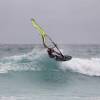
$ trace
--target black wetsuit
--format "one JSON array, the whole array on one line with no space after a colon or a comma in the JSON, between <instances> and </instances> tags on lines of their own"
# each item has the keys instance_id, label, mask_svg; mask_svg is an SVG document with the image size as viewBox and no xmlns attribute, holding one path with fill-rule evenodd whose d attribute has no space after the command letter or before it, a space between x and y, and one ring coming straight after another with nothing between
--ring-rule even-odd
<instances>
[{"instance_id":1,"label":"black wetsuit","mask_svg":"<svg viewBox=\"0 0 100 100\"><path fill-rule=\"evenodd\" d=\"M53 50L55 49L48 48L48 50L47 51L50 58L55 58L56 59L60 58L60 59L64 57L59 53L55 51Z\"/></svg>"},{"instance_id":2,"label":"black wetsuit","mask_svg":"<svg viewBox=\"0 0 100 100\"><path fill-rule=\"evenodd\" d=\"M54 50L52 49L48 49L47 51L50 58L54 58L56 56L53 54Z\"/></svg>"}]
</instances>

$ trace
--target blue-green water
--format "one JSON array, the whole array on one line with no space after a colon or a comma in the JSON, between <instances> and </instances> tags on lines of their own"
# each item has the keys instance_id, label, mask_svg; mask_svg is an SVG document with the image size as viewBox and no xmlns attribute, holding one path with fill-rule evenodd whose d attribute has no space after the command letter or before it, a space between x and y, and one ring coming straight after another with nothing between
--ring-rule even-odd
<instances>
[{"instance_id":1,"label":"blue-green water","mask_svg":"<svg viewBox=\"0 0 100 100\"><path fill-rule=\"evenodd\" d=\"M58 62L54 60L49 58L47 54L45 49L44 49L38 45L0 45L0 100L99 100L100 98L100 50L100 46L98 45L64 45L60 46L62 51L66 54L74 56L73 57L73 59L69 61L63 62Z\"/></svg>"}]
</instances>

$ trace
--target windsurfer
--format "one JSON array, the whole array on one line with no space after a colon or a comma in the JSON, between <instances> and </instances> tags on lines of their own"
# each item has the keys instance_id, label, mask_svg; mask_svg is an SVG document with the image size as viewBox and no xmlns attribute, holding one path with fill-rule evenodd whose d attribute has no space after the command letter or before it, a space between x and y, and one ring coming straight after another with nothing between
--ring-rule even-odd
<instances>
[{"instance_id":1,"label":"windsurfer","mask_svg":"<svg viewBox=\"0 0 100 100\"><path fill-rule=\"evenodd\" d=\"M52 48L48 48L47 51L50 58L53 58L58 61L64 61L69 60L73 57L69 56L64 56L60 53L56 51Z\"/></svg>"},{"instance_id":2,"label":"windsurfer","mask_svg":"<svg viewBox=\"0 0 100 100\"><path fill-rule=\"evenodd\" d=\"M72 57L67 55L67 56L62 54L62 53L59 49L57 45L56 46L55 42L52 41L52 40L40 26L36 23L34 19L32 19L32 25L39 31L42 38L44 47L47 48L47 51L50 58L53 58L58 61L67 61L72 59ZM49 44L50 44L50 45L49 46ZM51 47L52 46L54 47Z\"/></svg>"}]
</instances>

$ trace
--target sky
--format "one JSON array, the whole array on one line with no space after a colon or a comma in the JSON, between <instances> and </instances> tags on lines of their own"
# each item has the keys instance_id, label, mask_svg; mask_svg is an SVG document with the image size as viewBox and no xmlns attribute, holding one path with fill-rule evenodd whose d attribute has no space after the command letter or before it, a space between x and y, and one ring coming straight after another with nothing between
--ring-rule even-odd
<instances>
[{"instance_id":1,"label":"sky","mask_svg":"<svg viewBox=\"0 0 100 100\"><path fill-rule=\"evenodd\" d=\"M69 44L100 44L100 0L0 0L0 44L6 43L9 44L32 44L41 43L41 39L38 32L33 28L31 22L31 18L34 18L37 22L49 35L52 39L58 43Z\"/></svg>"}]
</instances>

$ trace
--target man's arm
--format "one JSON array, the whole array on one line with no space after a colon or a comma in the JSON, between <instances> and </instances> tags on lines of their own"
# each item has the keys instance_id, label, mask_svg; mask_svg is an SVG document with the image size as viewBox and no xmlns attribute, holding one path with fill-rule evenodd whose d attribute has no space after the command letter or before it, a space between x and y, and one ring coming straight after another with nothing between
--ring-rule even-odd
<instances>
[{"instance_id":1,"label":"man's arm","mask_svg":"<svg viewBox=\"0 0 100 100\"><path fill-rule=\"evenodd\" d=\"M54 50L54 54L55 53L59 55L62 56L61 53L58 52Z\"/></svg>"}]
</instances>

